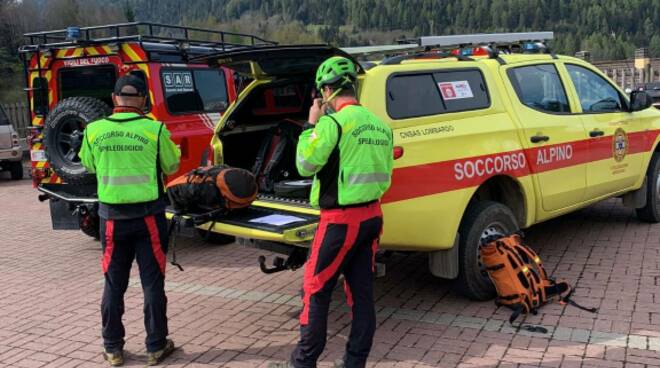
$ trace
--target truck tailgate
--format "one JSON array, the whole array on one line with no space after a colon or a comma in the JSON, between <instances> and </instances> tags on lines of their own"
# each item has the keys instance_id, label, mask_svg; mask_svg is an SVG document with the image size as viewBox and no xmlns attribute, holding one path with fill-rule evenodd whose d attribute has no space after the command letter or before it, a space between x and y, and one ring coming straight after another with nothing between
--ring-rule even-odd
<instances>
[{"instance_id":1,"label":"truck tailgate","mask_svg":"<svg viewBox=\"0 0 660 368\"><path fill-rule=\"evenodd\" d=\"M197 225L198 229L209 230L218 233L244 238L302 245L312 240L320 217L315 210L303 207L275 205L264 201L256 201L249 207L245 209L234 211L226 215L218 215L209 220ZM174 215L168 210L168 219ZM193 219L197 215L184 215Z\"/></svg>"}]
</instances>

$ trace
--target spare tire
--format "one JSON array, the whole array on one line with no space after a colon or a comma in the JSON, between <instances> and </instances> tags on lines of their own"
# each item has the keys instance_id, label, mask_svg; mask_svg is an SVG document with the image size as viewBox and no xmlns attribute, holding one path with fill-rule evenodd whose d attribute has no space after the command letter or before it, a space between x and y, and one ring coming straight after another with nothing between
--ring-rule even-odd
<instances>
[{"instance_id":1,"label":"spare tire","mask_svg":"<svg viewBox=\"0 0 660 368\"><path fill-rule=\"evenodd\" d=\"M96 179L94 175L88 173L82 165L78 156L83 140L83 132L88 123L109 115L111 111L110 107L100 100L89 97L73 97L62 100L49 114L45 122L44 143L50 167L68 184L94 184Z\"/></svg>"}]
</instances>

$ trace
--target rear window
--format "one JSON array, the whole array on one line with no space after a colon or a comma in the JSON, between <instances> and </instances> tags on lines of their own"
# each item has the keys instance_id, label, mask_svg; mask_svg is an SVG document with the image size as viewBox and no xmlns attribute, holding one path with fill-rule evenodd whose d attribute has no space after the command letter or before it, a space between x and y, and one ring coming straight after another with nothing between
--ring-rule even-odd
<instances>
[{"instance_id":1,"label":"rear window","mask_svg":"<svg viewBox=\"0 0 660 368\"><path fill-rule=\"evenodd\" d=\"M387 111L391 118L400 119L487 108L491 105L486 85L480 70L454 70L437 72L409 74L400 74L392 76L387 82Z\"/></svg>"},{"instance_id":2,"label":"rear window","mask_svg":"<svg viewBox=\"0 0 660 368\"><path fill-rule=\"evenodd\" d=\"M48 82L46 78L42 77L34 77L32 80L32 85L33 93L32 91L33 101L33 112L38 116L42 116L48 113Z\"/></svg>"},{"instance_id":3,"label":"rear window","mask_svg":"<svg viewBox=\"0 0 660 368\"><path fill-rule=\"evenodd\" d=\"M0 126L3 125L8 125L10 124L9 120L2 107L0 107Z\"/></svg>"},{"instance_id":4,"label":"rear window","mask_svg":"<svg viewBox=\"0 0 660 368\"><path fill-rule=\"evenodd\" d=\"M112 101L111 97L117 77L115 67L111 65L104 66L84 67L61 69L59 73L60 95L60 100L70 97L92 97L103 101L110 106L112 106Z\"/></svg>"},{"instance_id":5,"label":"rear window","mask_svg":"<svg viewBox=\"0 0 660 368\"><path fill-rule=\"evenodd\" d=\"M225 111L228 105L228 100L225 77L223 70L211 69L167 69L160 72L161 74L165 97L168 109L172 114L181 113L218 112Z\"/></svg>"}]
</instances>

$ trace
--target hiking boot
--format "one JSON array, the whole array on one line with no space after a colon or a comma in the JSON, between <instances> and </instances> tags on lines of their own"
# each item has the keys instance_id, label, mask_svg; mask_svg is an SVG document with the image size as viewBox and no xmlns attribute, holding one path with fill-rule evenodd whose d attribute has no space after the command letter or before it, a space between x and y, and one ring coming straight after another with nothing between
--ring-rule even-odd
<instances>
[{"instance_id":1,"label":"hiking boot","mask_svg":"<svg viewBox=\"0 0 660 368\"><path fill-rule=\"evenodd\" d=\"M103 354L104 360L106 360L110 365L111 366L115 367L122 366L124 362L123 351L121 350L114 352L108 352L108 351L104 349Z\"/></svg>"},{"instance_id":2,"label":"hiking boot","mask_svg":"<svg viewBox=\"0 0 660 368\"><path fill-rule=\"evenodd\" d=\"M175 348L173 341L167 338L165 346L161 350L154 352L147 352L147 365L152 366L156 365L160 363L168 357L174 352Z\"/></svg>"},{"instance_id":3,"label":"hiking boot","mask_svg":"<svg viewBox=\"0 0 660 368\"><path fill-rule=\"evenodd\" d=\"M296 368L289 362L271 362L268 364L268 368Z\"/></svg>"}]
</instances>

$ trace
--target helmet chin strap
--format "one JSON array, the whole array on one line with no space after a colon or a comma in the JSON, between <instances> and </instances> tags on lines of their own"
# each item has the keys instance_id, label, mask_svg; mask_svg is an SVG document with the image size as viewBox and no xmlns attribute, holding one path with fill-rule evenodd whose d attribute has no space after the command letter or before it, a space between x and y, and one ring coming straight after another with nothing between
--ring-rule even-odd
<instances>
[{"instance_id":1,"label":"helmet chin strap","mask_svg":"<svg viewBox=\"0 0 660 368\"><path fill-rule=\"evenodd\" d=\"M333 92L327 99L323 99L322 102L322 104L326 104L330 102L337 97L339 93L344 89L340 88Z\"/></svg>"},{"instance_id":2,"label":"helmet chin strap","mask_svg":"<svg viewBox=\"0 0 660 368\"><path fill-rule=\"evenodd\" d=\"M330 102L335 98L337 97L337 95L343 91L343 88L338 88L337 90L330 95L327 99L323 99L322 102L322 104L326 104ZM353 82L349 77L345 75L344 77L343 75L344 83L342 83L342 86L344 86L348 83L352 83Z\"/></svg>"}]
</instances>

